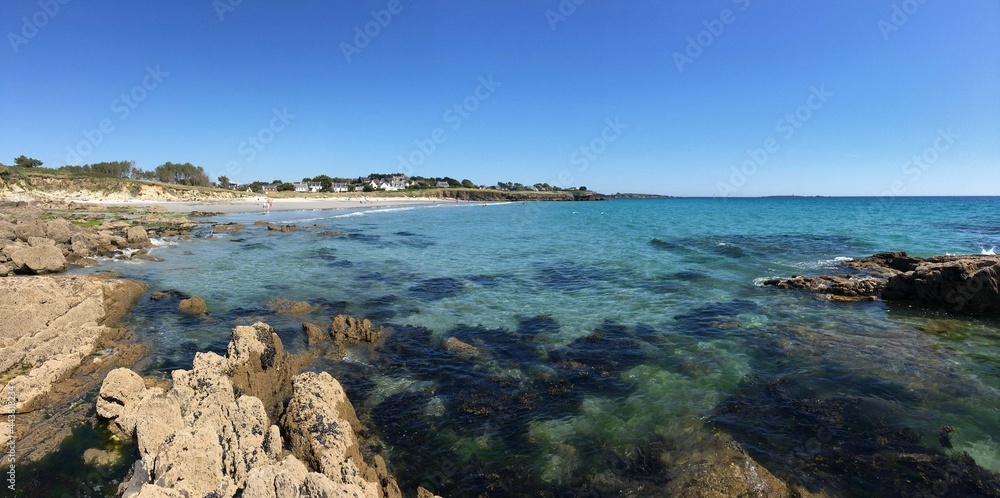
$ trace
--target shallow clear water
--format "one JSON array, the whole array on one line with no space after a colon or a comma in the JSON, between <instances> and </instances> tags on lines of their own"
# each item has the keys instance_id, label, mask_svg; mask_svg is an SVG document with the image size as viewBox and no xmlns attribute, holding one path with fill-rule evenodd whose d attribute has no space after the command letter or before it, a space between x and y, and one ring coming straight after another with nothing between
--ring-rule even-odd
<instances>
[{"instance_id":1,"label":"shallow clear water","mask_svg":"<svg viewBox=\"0 0 1000 498\"><path fill-rule=\"evenodd\" d=\"M231 326L263 320L276 327L290 351L304 349L301 321L327 324L333 315L346 312L394 328L383 346L354 352L347 362L320 360L313 368L328 370L343 381L358 410L384 442L386 457L405 490L423 484L452 496L509 493L515 489L550 495L618 492L642 496L665 480L656 474L691 456L684 453L720 429L739 441L772 472L811 488L865 494L870 483L840 479L813 456L841 450L873 420L893 431L914 430L919 443L936 452L967 451L984 468L1000 470L1000 323L883 303L831 304L808 294L757 287L754 280L766 276L836 272L837 259L899 249L918 256L977 253L1000 244L1000 198L790 199L621 200L591 203L440 204L433 207L232 215L218 218L248 225L238 234L202 232L152 251L166 261L102 264L150 283L153 288L204 297L211 312L207 318L180 317L174 301L142 301L130 320L140 336L154 345L154 369L188 367L195 351L225 348ZM266 303L281 298L321 304L308 316L273 315ZM481 349L475 361L444 351L441 342L454 336ZM252 224L257 218L301 227L283 235ZM937 434L941 426L956 426L952 451L941 447Z\"/></svg>"}]
</instances>

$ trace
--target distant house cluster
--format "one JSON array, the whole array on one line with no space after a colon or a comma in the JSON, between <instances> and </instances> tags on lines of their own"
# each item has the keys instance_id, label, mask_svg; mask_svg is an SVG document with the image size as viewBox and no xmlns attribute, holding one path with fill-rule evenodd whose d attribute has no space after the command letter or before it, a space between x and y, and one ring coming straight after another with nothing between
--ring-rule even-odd
<instances>
[{"instance_id":1,"label":"distant house cluster","mask_svg":"<svg viewBox=\"0 0 1000 498\"><path fill-rule=\"evenodd\" d=\"M311 182L293 182L294 190L296 192L320 192L323 188L323 184L320 182Z\"/></svg>"}]
</instances>

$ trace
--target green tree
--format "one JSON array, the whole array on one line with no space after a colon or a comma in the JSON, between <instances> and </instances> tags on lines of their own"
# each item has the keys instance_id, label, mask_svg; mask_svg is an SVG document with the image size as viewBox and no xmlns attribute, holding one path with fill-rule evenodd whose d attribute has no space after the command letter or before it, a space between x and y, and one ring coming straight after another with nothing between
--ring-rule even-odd
<instances>
[{"instance_id":1,"label":"green tree","mask_svg":"<svg viewBox=\"0 0 1000 498\"><path fill-rule=\"evenodd\" d=\"M226 189L231 188L231 182L228 176L223 175L223 176L218 177L217 181L220 187Z\"/></svg>"},{"instance_id":2,"label":"green tree","mask_svg":"<svg viewBox=\"0 0 1000 498\"><path fill-rule=\"evenodd\" d=\"M42 166L43 162L39 160L33 158L29 158L23 155L22 155L14 159L16 166L27 168L39 167Z\"/></svg>"},{"instance_id":3,"label":"green tree","mask_svg":"<svg viewBox=\"0 0 1000 498\"><path fill-rule=\"evenodd\" d=\"M466 188L475 188L475 184L470 180L469 179L466 179L462 180L461 185Z\"/></svg>"},{"instance_id":4,"label":"green tree","mask_svg":"<svg viewBox=\"0 0 1000 498\"><path fill-rule=\"evenodd\" d=\"M294 191L295 187L293 183L281 183L277 188L278 191Z\"/></svg>"},{"instance_id":5,"label":"green tree","mask_svg":"<svg viewBox=\"0 0 1000 498\"><path fill-rule=\"evenodd\" d=\"M363 191L366 192L374 192L376 189L369 183L365 183L363 187Z\"/></svg>"},{"instance_id":6,"label":"green tree","mask_svg":"<svg viewBox=\"0 0 1000 498\"><path fill-rule=\"evenodd\" d=\"M583 191L587 191L587 187L585 186L580 186L578 189L578 190Z\"/></svg>"},{"instance_id":7,"label":"green tree","mask_svg":"<svg viewBox=\"0 0 1000 498\"><path fill-rule=\"evenodd\" d=\"M111 162L103 162L89 165L89 169L91 173L103 174L120 178L128 178L133 176L134 169L136 170L134 161L115 161Z\"/></svg>"},{"instance_id":8,"label":"green tree","mask_svg":"<svg viewBox=\"0 0 1000 498\"><path fill-rule=\"evenodd\" d=\"M157 167L155 171L157 179L162 182L194 186L211 186L209 178L202 167L192 165L189 163L179 164L168 162Z\"/></svg>"}]
</instances>

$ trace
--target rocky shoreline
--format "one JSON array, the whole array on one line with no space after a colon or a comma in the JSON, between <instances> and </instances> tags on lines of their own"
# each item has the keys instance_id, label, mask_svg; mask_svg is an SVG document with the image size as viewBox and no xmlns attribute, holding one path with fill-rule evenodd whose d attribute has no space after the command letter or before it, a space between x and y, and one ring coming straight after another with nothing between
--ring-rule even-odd
<instances>
[{"instance_id":1,"label":"rocky shoreline","mask_svg":"<svg viewBox=\"0 0 1000 498\"><path fill-rule=\"evenodd\" d=\"M188 236L197 223L153 209L111 209L54 204L45 206L14 204L0 213L0 276L0 341L0 379L16 393L17 439L21 464L41 460L71 435L74 426L98 421L139 453L134 463L124 460L131 468L117 495L130 497L191 496L364 496L368 497L435 496L424 488L401 490L378 450L380 446L360 420L339 381L327 373L308 371L317 358L342 359L352 343L379 343L393 333L367 321L339 315L326 326L303 322L308 351L297 355L287 353L273 328L262 322L233 328L226 354L196 353L192 369L171 371L168 379L140 376L145 349L119 323L131 306L150 290L145 284L113 275L69 276L54 275L73 266L89 266L101 258L157 260L145 251L154 246L151 237ZM841 301L883 300L910 303L964 314L1000 316L1000 256L941 256L917 259L904 253L883 253L843 263L843 274L765 279L762 286L813 291L824 298ZM680 496L791 496L808 493L781 480L755 461L739 442L718 431L699 443L699 451L677 449L686 464L669 467L668 494ZM473 362L489 357L489 350L451 336L440 347ZM307 303L276 300L268 304L277 314L301 314L314 309ZM178 313L205 314L205 301L190 295L178 303ZM90 449L91 458L107 463L122 459L120 454ZM154 292L149 299L178 298L175 292ZM215 231L240 230L239 225L213 225ZM278 234L298 227L273 225L269 230Z\"/></svg>"},{"instance_id":2,"label":"rocky shoreline","mask_svg":"<svg viewBox=\"0 0 1000 498\"><path fill-rule=\"evenodd\" d=\"M909 303L927 307L938 308L959 314L982 315L1000 317L1000 256L990 255L935 256L928 258L911 257L904 252L885 252L870 257L844 262L844 269L853 273L812 277L795 276L764 279L760 284L783 289L795 289L811 291L835 301L857 301L882 299L886 301Z\"/></svg>"}]
</instances>

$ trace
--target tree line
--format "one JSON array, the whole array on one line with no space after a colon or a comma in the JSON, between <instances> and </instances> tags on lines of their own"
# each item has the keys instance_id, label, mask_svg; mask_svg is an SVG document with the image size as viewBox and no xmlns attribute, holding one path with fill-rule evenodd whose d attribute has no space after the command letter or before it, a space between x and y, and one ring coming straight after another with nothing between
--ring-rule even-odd
<instances>
[{"instance_id":1,"label":"tree line","mask_svg":"<svg viewBox=\"0 0 1000 498\"><path fill-rule=\"evenodd\" d=\"M65 165L56 169L60 171L79 174L92 174L109 176L117 178L156 181L184 185L209 187L213 185L203 167L193 165L189 163L178 163L166 162L149 171L145 170L136 166L135 161L126 160L79 165ZM26 168L38 168L44 165L42 161L22 155L14 159L15 166Z\"/></svg>"}]
</instances>

